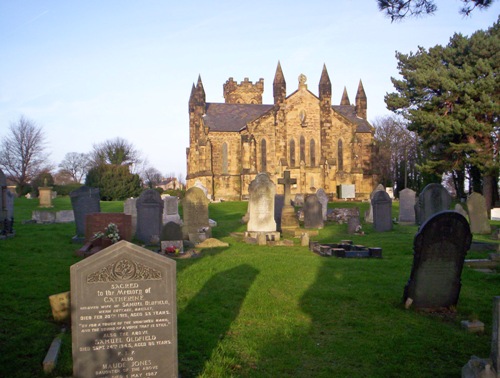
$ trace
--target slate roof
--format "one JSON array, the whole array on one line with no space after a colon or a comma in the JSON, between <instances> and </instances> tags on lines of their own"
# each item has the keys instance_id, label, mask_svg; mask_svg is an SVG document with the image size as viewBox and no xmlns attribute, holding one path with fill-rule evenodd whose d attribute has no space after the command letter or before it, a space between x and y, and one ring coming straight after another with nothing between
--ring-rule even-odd
<instances>
[{"instance_id":1,"label":"slate roof","mask_svg":"<svg viewBox=\"0 0 500 378\"><path fill-rule=\"evenodd\" d=\"M215 103L206 103L206 113L203 118L205 124L211 131L226 132L238 132L247 126L246 124L260 117L275 106L274 105L254 104L237 104Z\"/></svg>"},{"instance_id":2,"label":"slate roof","mask_svg":"<svg viewBox=\"0 0 500 378\"><path fill-rule=\"evenodd\" d=\"M369 133L373 132L373 128L367 120L357 117L355 110L355 106L351 105L332 105L332 109L343 116L356 125L356 132L361 133Z\"/></svg>"}]
</instances>

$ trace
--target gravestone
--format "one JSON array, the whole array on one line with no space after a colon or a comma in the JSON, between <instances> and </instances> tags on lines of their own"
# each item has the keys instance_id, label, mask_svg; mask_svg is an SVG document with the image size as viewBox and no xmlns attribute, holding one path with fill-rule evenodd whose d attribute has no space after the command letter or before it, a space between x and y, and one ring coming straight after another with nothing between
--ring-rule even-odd
<instances>
[{"instance_id":1,"label":"gravestone","mask_svg":"<svg viewBox=\"0 0 500 378\"><path fill-rule=\"evenodd\" d=\"M274 218L277 226L277 230L281 230L281 217L283 209L284 203L284 196L276 193L274 203L275 203L274 212Z\"/></svg>"},{"instance_id":2,"label":"gravestone","mask_svg":"<svg viewBox=\"0 0 500 378\"><path fill-rule=\"evenodd\" d=\"M361 230L361 225L359 216L350 216L347 221L348 233L348 234L352 234L359 233Z\"/></svg>"},{"instance_id":3,"label":"gravestone","mask_svg":"<svg viewBox=\"0 0 500 378\"><path fill-rule=\"evenodd\" d=\"M70 197L75 219L76 233L76 237L82 237L85 233L85 219L87 214L92 213L100 213L100 195L99 188L92 188L87 186L83 186L70 193Z\"/></svg>"},{"instance_id":4,"label":"gravestone","mask_svg":"<svg viewBox=\"0 0 500 378\"><path fill-rule=\"evenodd\" d=\"M500 220L500 208L492 208L490 213L491 219L492 220Z\"/></svg>"},{"instance_id":5,"label":"gravestone","mask_svg":"<svg viewBox=\"0 0 500 378\"><path fill-rule=\"evenodd\" d=\"M304 204L304 195L299 193L297 194L296 194L294 198L293 205L297 207L302 207Z\"/></svg>"},{"instance_id":6,"label":"gravestone","mask_svg":"<svg viewBox=\"0 0 500 378\"><path fill-rule=\"evenodd\" d=\"M162 241L183 240L182 231L181 227L178 223L174 222L169 222L162 226L162 231L160 236L160 240Z\"/></svg>"},{"instance_id":7,"label":"gravestone","mask_svg":"<svg viewBox=\"0 0 500 378\"><path fill-rule=\"evenodd\" d=\"M303 209L304 213L304 228L308 229L311 228L315 228L322 229L324 226L322 207L322 205L317 195L313 194L307 196L305 202Z\"/></svg>"},{"instance_id":8,"label":"gravestone","mask_svg":"<svg viewBox=\"0 0 500 378\"><path fill-rule=\"evenodd\" d=\"M337 186L337 198L340 199L354 199L355 197L355 185L351 184L341 184Z\"/></svg>"},{"instance_id":9,"label":"gravestone","mask_svg":"<svg viewBox=\"0 0 500 378\"><path fill-rule=\"evenodd\" d=\"M327 211L328 201L328 197L324 189L320 188L319 188L316 193L316 195L318 199L321 204L322 208L322 217L325 222L327 219Z\"/></svg>"},{"instance_id":10,"label":"gravestone","mask_svg":"<svg viewBox=\"0 0 500 378\"><path fill-rule=\"evenodd\" d=\"M439 212L444 211L449 209L451 204L452 199L449 193L441 184L431 183L426 186L420 194L416 206L418 208L416 212L418 224L422 224L433 215Z\"/></svg>"},{"instance_id":11,"label":"gravestone","mask_svg":"<svg viewBox=\"0 0 500 378\"><path fill-rule=\"evenodd\" d=\"M249 219L247 226L247 231L252 232L272 232L276 231L276 223L274 219L274 204L276 188L274 184L267 173L263 172L258 174L250 184L248 189L249 195L248 209Z\"/></svg>"},{"instance_id":12,"label":"gravestone","mask_svg":"<svg viewBox=\"0 0 500 378\"><path fill-rule=\"evenodd\" d=\"M6 176L0 168L0 237L6 235L8 226L7 225L8 221L7 210L7 197L6 199L7 193L7 185Z\"/></svg>"},{"instance_id":13,"label":"gravestone","mask_svg":"<svg viewBox=\"0 0 500 378\"><path fill-rule=\"evenodd\" d=\"M125 241L121 241L96 254L71 266L70 270L71 284L71 305L73 378L100 377L144 377L148 376L165 377L178 377L177 340L176 283L176 272L175 261Z\"/></svg>"},{"instance_id":14,"label":"gravestone","mask_svg":"<svg viewBox=\"0 0 500 378\"><path fill-rule=\"evenodd\" d=\"M206 197L210 200L210 197L208 193L208 189L200 182L202 181L196 180L194 187L201 189Z\"/></svg>"},{"instance_id":15,"label":"gravestone","mask_svg":"<svg viewBox=\"0 0 500 378\"><path fill-rule=\"evenodd\" d=\"M182 202L184 219L183 232L184 239L188 239L193 242L197 243L211 236L209 220L208 206L209 202L204 192L199 187L193 187L188 189Z\"/></svg>"},{"instance_id":16,"label":"gravestone","mask_svg":"<svg viewBox=\"0 0 500 378\"><path fill-rule=\"evenodd\" d=\"M467 220L468 218L468 214L466 210L464 209L462 205L457 203L455 206L454 211L460 214L466 218Z\"/></svg>"},{"instance_id":17,"label":"gravestone","mask_svg":"<svg viewBox=\"0 0 500 378\"><path fill-rule=\"evenodd\" d=\"M137 198L129 198L125 200L124 205L124 213L131 216L132 236L135 236L137 228L137 208L136 206Z\"/></svg>"},{"instance_id":18,"label":"gravestone","mask_svg":"<svg viewBox=\"0 0 500 378\"><path fill-rule=\"evenodd\" d=\"M156 244L159 240L161 231L163 207L164 205L159 193L153 189L144 190L136 201L137 217L137 221L136 238L146 244Z\"/></svg>"},{"instance_id":19,"label":"gravestone","mask_svg":"<svg viewBox=\"0 0 500 378\"><path fill-rule=\"evenodd\" d=\"M290 171L285 171L283 178L278 179L278 184L283 185L284 187L284 202L281 214L281 230L284 232L292 233L299 228L298 220L296 216L294 207L291 204L291 186L297 183L296 179L290 177Z\"/></svg>"},{"instance_id":20,"label":"gravestone","mask_svg":"<svg viewBox=\"0 0 500 378\"><path fill-rule=\"evenodd\" d=\"M421 226L414 239L414 260L409 280L405 287L403 299L407 308L412 305L420 309L452 309L457 306L461 285L461 274L466 254L470 247L472 238L468 222L463 216L453 211L444 211L434 215Z\"/></svg>"},{"instance_id":21,"label":"gravestone","mask_svg":"<svg viewBox=\"0 0 500 378\"><path fill-rule=\"evenodd\" d=\"M400 223L415 224L416 219L415 214L415 205L416 193L412 189L406 188L399 192L399 217L398 219Z\"/></svg>"},{"instance_id":22,"label":"gravestone","mask_svg":"<svg viewBox=\"0 0 500 378\"><path fill-rule=\"evenodd\" d=\"M379 184L372 192L370 195L370 206L368 211L366 212L365 217L365 222L368 223L373 223L373 211L372 202L371 202L376 192L383 191L385 192L385 187L381 184Z\"/></svg>"},{"instance_id":23,"label":"gravestone","mask_svg":"<svg viewBox=\"0 0 500 378\"><path fill-rule=\"evenodd\" d=\"M474 192L467 198L467 202L466 202L468 210L471 232L478 234L491 234L491 227L489 223L488 214L486 203L484 196L479 193Z\"/></svg>"},{"instance_id":24,"label":"gravestone","mask_svg":"<svg viewBox=\"0 0 500 378\"><path fill-rule=\"evenodd\" d=\"M169 222L174 222L180 224L181 224L181 219L178 210L178 198L174 196L167 196L163 198L164 205L163 216L163 224L167 224Z\"/></svg>"},{"instance_id":25,"label":"gravestone","mask_svg":"<svg viewBox=\"0 0 500 378\"><path fill-rule=\"evenodd\" d=\"M500 296L496 296L493 301L493 310L492 333L492 338L490 359L491 359L493 363L493 367L497 374L497 377L500 376Z\"/></svg>"},{"instance_id":26,"label":"gravestone","mask_svg":"<svg viewBox=\"0 0 500 378\"><path fill-rule=\"evenodd\" d=\"M392 201L389 195L385 191L377 191L374 195L371 201L371 206L373 210L373 226L375 231L380 232L384 232L392 230Z\"/></svg>"},{"instance_id":27,"label":"gravestone","mask_svg":"<svg viewBox=\"0 0 500 378\"><path fill-rule=\"evenodd\" d=\"M45 186L43 187L39 187L39 206L42 207L52 207L52 187L49 187Z\"/></svg>"}]
</instances>

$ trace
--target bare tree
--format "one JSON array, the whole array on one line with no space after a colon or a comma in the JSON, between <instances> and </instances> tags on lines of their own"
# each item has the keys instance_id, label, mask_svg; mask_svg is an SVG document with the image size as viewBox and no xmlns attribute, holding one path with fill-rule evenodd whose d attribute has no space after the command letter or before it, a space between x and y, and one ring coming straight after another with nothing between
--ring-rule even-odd
<instances>
[{"instance_id":1,"label":"bare tree","mask_svg":"<svg viewBox=\"0 0 500 378\"><path fill-rule=\"evenodd\" d=\"M92 165L97 166L102 164L123 165L129 166L138 165L141 163L141 158L140 153L133 145L133 144L119 137L106 141L105 142L93 145L93 150L90 155L91 155Z\"/></svg>"},{"instance_id":2,"label":"bare tree","mask_svg":"<svg viewBox=\"0 0 500 378\"><path fill-rule=\"evenodd\" d=\"M408 17L416 17L434 14L437 9L437 5L435 4L435 0L377 0L379 9L392 19L390 21L398 21ZM460 0L464 4L460 10L460 13L467 16L477 8L480 9L487 9L495 0Z\"/></svg>"},{"instance_id":3,"label":"bare tree","mask_svg":"<svg viewBox=\"0 0 500 378\"><path fill-rule=\"evenodd\" d=\"M28 183L44 169L50 170L51 168L48 158L48 153L45 152L45 136L42 128L33 121L21 116L18 121L10 124L10 133L2 140L0 150L0 165L5 171L8 177L18 185L21 194Z\"/></svg>"},{"instance_id":4,"label":"bare tree","mask_svg":"<svg viewBox=\"0 0 500 378\"><path fill-rule=\"evenodd\" d=\"M148 187L152 189L158 186L158 185L162 180L162 175L160 171L153 167L148 167L150 168L147 168L143 171L142 176L143 181Z\"/></svg>"},{"instance_id":5,"label":"bare tree","mask_svg":"<svg viewBox=\"0 0 500 378\"><path fill-rule=\"evenodd\" d=\"M88 154L82 153L72 152L68 152L65 156L62 162L59 164L60 172L68 175L72 178L74 182L80 183L90 168L90 158Z\"/></svg>"}]
</instances>

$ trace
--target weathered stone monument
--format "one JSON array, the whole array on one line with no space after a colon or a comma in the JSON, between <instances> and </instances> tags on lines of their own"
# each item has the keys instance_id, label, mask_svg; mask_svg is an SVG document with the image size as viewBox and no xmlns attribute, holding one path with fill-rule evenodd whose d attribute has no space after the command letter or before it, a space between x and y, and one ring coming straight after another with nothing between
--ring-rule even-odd
<instances>
[{"instance_id":1,"label":"weathered stone monument","mask_svg":"<svg viewBox=\"0 0 500 378\"><path fill-rule=\"evenodd\" d=\"M92 188L87 186L83 186L70 193L71 204L72 204L74 214L76 229L76 235L74 239L83 241L83 237L85 233L85 219L87 214L100 212L100 195L99 188Z\"/></svg>"},{"instance_id":2,"label":"weathered stone monument","mask_svg":"<svg viewBox=\"0 0 500 378\"><path fill-rule=\"evenodd\" d=\"M444 211L434 215L423 224L416 235L414 241L414 259L409 281L405 287L403 300L407 309L411 306L420 309L452 309L457 306L461 285L461 274L464 263L465 256L471 245L472 237L468 222L463 216L453 211Z\"/></svg>"},{"instance_id":3,"label":"weathered stone monument","mask_svg":"<svg viewBox=\"0 0 500 378\"><path fill-rule=\"evenodd\" d=\"M360 233L361 231L361 224L359 216L349 216L347 220L348 235L349 234L353 234Z\"/></svg>"},{"instance_id":4,"label":"weathered stone monument","mask_svg":"<svg viewBox=\"0 0 500 378\"><path fill-rule=\"evenodd\" d=\"M433 215L439 212L447 210L450 208L452 199L449 193L441 184L431 183L426 186L420 194L417 202L415 206L417 219L418 224L422 224Z\"/></svg>"},{"instance_id":5,"label":"weathered stone monument","mask_svg":"<svg viewBox=\"0 0 500 378\"><path fill-rule=\"evenodd\" d=\"M298 219L297 219L294 208L291 204L291 185L296 184L297 180L290 177L290 171L285 171L283 178L278 179L278 184L284 185L284 201L283 208L281 214L281 231L288 233L294 233L299 227Z\"/></svg>"},{"instance_id":6,"label":"weathered stone monument","mask_svg":"<svg viewBox=\"0 0 500 378\"><path fill-rule=\"evenodd\" d=\"M248 208L249 220L247 226L247 231L250 233L260 232L267 233L276 233L276 223L274 217L275 195L276 187L267 173L261 171L250 184L248 189L249 195Z\"/></svg>"},{"instance_id":7,"label":"weathered stone monument","mask_svg":"<svg viewBox=\"0 0 500 378\"><path fill-rule=\"evenodd\" d=\"M481 234L491 234L491 227L489 223L488 214L485 197L479 193L474 192L468 197L466 202L468 211L471 231L472 233Z\"/></svg>"},{"instance_id":8,"label":"weathered stone monument","mask_svg":"<svg viewBox=\"0 0 500 378\"><path fill-rule=\"evenodd\" d=\"M454 211L460 214L466 218L467 219L469 218L468 215L467 211L464 209L462 205L457 203L455 206Z\"/></svg>"},{"instance_id":9,"label":"weathered stone monument","mask_svg":"<svg viewBox=\"0 0 500 378\"><path fill-rule=\"evenodd\" d=\"M406 224L415 224L416 219L415 214L415 207L416 193L412 189L406 188L399 192L399 218L398 216L399 223Z\"/></svg>"},{"instance_id":10,"label":"weathered stone monument","mask_svg":"<svg viewBox=\"0 0 500 378\"><path fill-rule=\"evenodd\" d=\"M161 249L163 253L167 248L172 247L182 253L183 251L183 238L181 226L175 222L169 222L163 225L160 237L161 245Z\"/></svg>"},{"instance_id":11,"label":"weathered stone monument","mask_svg":"<svg viewBox=\"0 0 500 378\"><path fill-rule=\"evenodd\" d=\"M303 209L304 213L304 228L309 229L322 229L324 226L322 204L317 195L311 194L307 195Z\"/></svg>"},{"instance_id":12,"label":"weathered stone monument","mask_svg":"<svg viewBox=\"0 0 500 378\"><path fill-rule=\"evenodd\" d=\"M71 266L71 312L72 336L73 378L99 377L178 377L176 289L176 270L174 261L125 241L121 241L98 253Z\"/></svg>"},{"instance_id":13,"label":"weathered stone monument","mask_svg":"<svg viewBox=\"0 0 500 378\"><path fill-rule=\"evenodd\" d=\"M5 238L10 237L14 235L13 222L14 224L14 195L8 190L6 177L1 169L0 172L0 238Z\"/></svg>"},{"instance_id":14,"label":"weathered stone monument","mask_svg":"<svg viewBox=\"0 0 500 378\"><path fill-rule=\"evenodd\" d=\"M462 367L462 378L496 378L500 377L500 296L493 297L493 312L492 325L491 348L490 358L481 359L475 356L472 356L468 363Z\"/></svg>"},{"instance_id":15,"label":"weathered stone monument","mask_svg":"<svg viewBox=\"0 0 500 378\"><path fill-rule=\"evenodd\" d=\"M183 219L184 217L183 233L184 239L188 239L194 243L198 243L211 236L211 229L209 223L209 219L208 206L209 202L205 193L199 187L193 187L188 189L182 202L183 208Z\"/></svg>"},{"instance_id":16,"label":"weathered stone monument","mask_svg":"<svg viewBox=\"0 0 500 378\"><path fill-rule=\"evenodd\" d=\"M323 221L326 221L327 219L328 196L324 190L325 189L319 188L316 193L316 195L318 199L321 204L322 210L322 215Z\"/></svg>"},{"instance_id":17,"label":"weathered stone monument","mask_svg":"<svg viewBox=\"0 0 500 378\"><path fill-rule=\"evenodd\" d=\"M174 222L180 224L181 224L181 219L178 210L178 198L174 196L167 196L163 198L164 203L163 218L163 224L165 224L169 222Z\"/></svg>"},{"instance_id":18,"label":"weathered stone monument","mask_svg":"<svg viewBox=\"0 0 500 378\"><path fill-rule=\"evenodd\" d=\"M54 188L46 186L46 183L43 187L39 187L39 206L42 207L52 207L52 189Z\"/></svg>"},{"instance_id":19,"label":"weathered stone monument","mask_svg":"<svg viewBox=\"0 0 500 378\"><path fill-rule=\"evenodd\" d=\"M124 201L124 213L131 216L132 236L135 236L137 228L137 208L136 206L137 198L129 198Z\"/></svg>"},{"instance_id":20,"label":"weathered stone monument","mask_svg":"<svg viewBox=\"0 0 500 378\"><path fill-rule=\"evenodd\" d=\"M365 222L368 223L373 223L373 211L372 202L371 202L376 192L383 191L385 192L385 187L381 184L379 184L372 192L370 195L370 206L368 211L366 212L365 217Z\"/></svg>"},{"instance_id":21,"label":"weathered stone monument","mask_svg":"<svg viewBox=\"0 0 500 378\"><path fill-rule=\"evenodd\" d=\"M371 207L373 210L373 226L375 231L380 232L384 232L392 230L392 201L389 195L385 191L377 191L374 195L371 201Z\"/></svg>"},{"instance_id":22,"label":"weathered stone monument","mask_svg":"<svg viewBox=\"0 0 500 378\"><path fill-rule=\"evenodd\" d=\"M163 207L164 205L159 193L153 189L149 189L142 192L136 202L137 216L137 221L136 238L146 244L154 244L159 243L162 223L162 219Z\"/></svg>"}]
</instances>

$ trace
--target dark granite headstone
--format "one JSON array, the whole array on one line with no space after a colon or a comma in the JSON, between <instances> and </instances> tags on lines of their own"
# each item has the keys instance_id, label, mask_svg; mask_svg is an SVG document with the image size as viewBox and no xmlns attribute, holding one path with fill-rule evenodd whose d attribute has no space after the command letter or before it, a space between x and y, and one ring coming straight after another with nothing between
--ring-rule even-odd
<instances>
[{"instance_id":1,"label":"dark granite headstone","mask_svg":"<svg viewBox=\"0 0 500 378\"><path fill-rule=\"evenodd\" d=\"M453 211L443 211L433 216L422 225L414 239L414 258L410 278L404 290L404 302L408 308L411 304L417 308L435 309L444 308L449 309L457 305L461 286L461 274L466 254L470 247L472 238L468 222L463 216Z\"/></svg>"},{"instance_id":2,"label":"dark granite headstone","mask_svg":"<svg viewBox=\"0 0 500 378\"><path fill-rule=\"evenodd\" d=\"M284 204L284 195L281 195L277 194L274 201L275 205L274 210L274 218L277 226L277 230L280 231L281 229L281 217Z\"/></svg>"},{"instance_id":3,"label":"dark granite headstone","mask_svg":"<svg viewBox=\"0 0 500 378\"><path fill-rule=\"evenodd\" d=\"M99 188L92 188L87 186L83 186L70 193L70 197L75 219L76 231L76 236L81 237L85 236L85 223L86 215L92 213L100 213L100 193Z\"/></svg>"},{"instance_id":4,"label":"dark granite headstone","mask_svg":"<svg viewBox=\"0 0 500 378\"><path fill-rule=\"evenodd\" d=\"M376 191L371 201L371 206L373 210L373 226L375 231L379 232L383 232L392 230L392 201L389 195L384 191Z\"/></svg>"},{"instance_id":5,"label":"dark granite headstone","mask_svg":"<svg viewBox=\"0 0 500 378\"><path fill-rule=\"evenodd\" d=\"M450 193L440 184L432 183L427 185L419 195L416 205L417 224L422 224L433 215L439 212L444 211L449 209L451 204L452 199Z\"/></svg>"},{"instance_id":6,"label":"dark granite headstone","mask_svg":"<svg viewBox=\"0 0 500 378\"><path fill-rule=\"evenodd\" d=\"M167 224L163 225L162 230L160 237L160 240L163 241L179 240L183 239L181 227L180 225L174 222L168 222Z\"/></svg>"},{"instance_id":7,"label":"dark granite headstone","mask_svg":"<svg viewBox=\"0 0 500 378\"><path fill-rule=\"evenodd\" d=\"M303 209L304 213L304 227L308 229L309 228L315 228L322 229L324 226L322 204L315 193L311 195L307 195Z\"/></svg>"},{"instance_id":8,"label":"dark granite headstone","mask_svg":"<svg viewBox=\"0 0 500 378\"><path fill-rule=\"evenodd\" d=\"M137 200L136 204L137 212L137 221L136 238L146 244L152 243L153 245L156 240L159 242L160 234L161 233L162 219L164 204L159 193L153 189L150 189L143 191Z\"/></svg>"},{"instance_id":9,"label":"dark granite headstone","mask_svg":"<svg viewBox=\"0 0 500 378\"><path fill-rule=\"evenodd\" d=\"M175 261L169 259L125 241L121 241L98 253L71 266L71 311L72 333L73 378L99 377L178 377L177 346L176 275Z\"/></svg>"}]
</instances>

